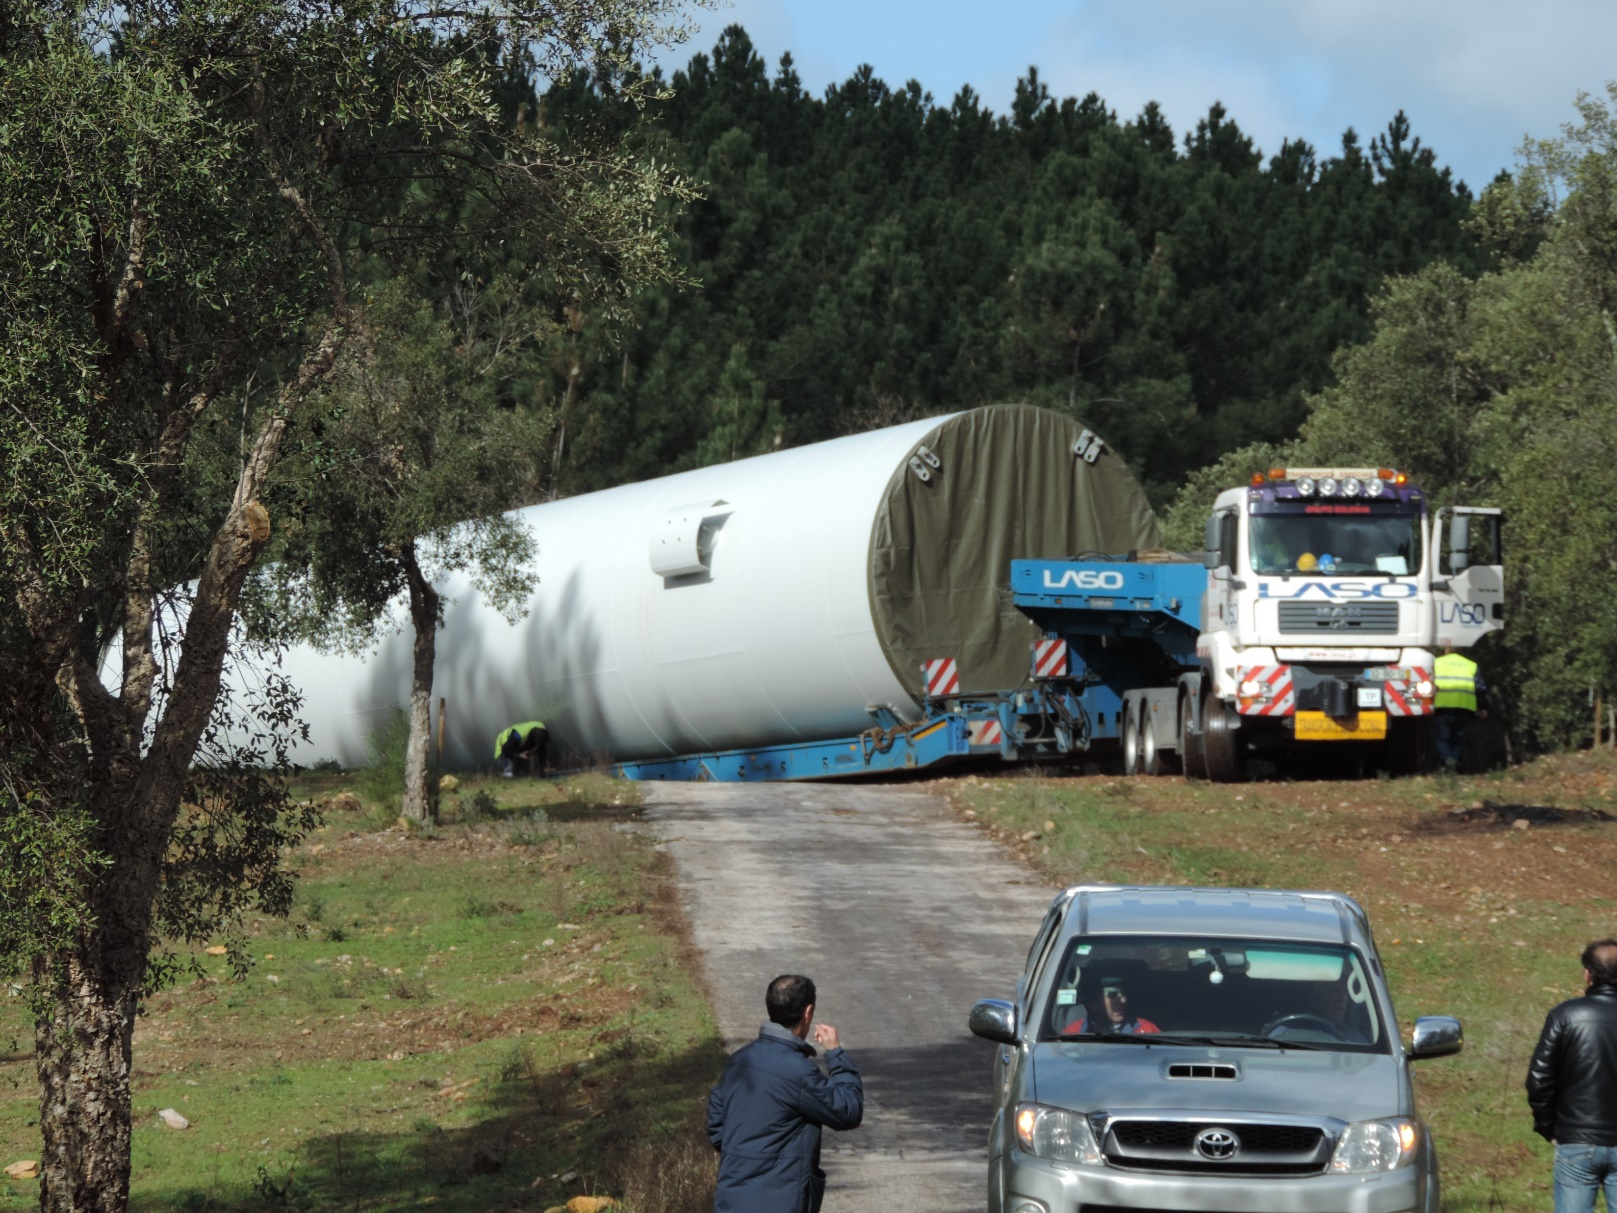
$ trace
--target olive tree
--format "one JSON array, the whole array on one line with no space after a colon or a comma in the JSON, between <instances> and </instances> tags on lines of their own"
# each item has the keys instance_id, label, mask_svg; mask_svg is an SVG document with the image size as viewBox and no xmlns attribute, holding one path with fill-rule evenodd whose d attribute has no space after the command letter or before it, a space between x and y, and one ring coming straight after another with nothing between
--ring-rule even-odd
<instances>
[{"instance_id":1,"label":"olive tree","mask_svg":"<svg viewBox=\"0 0 1617 1213\"><path fill-rule=\"evenodd\" d=\"M312 458L324 439L300 422L363 318L353 284L380 265L518 239L554 273L610 306L669 271L661 204L682 186L664 169L606 137L558 142L542 122L502 122L495 86L513 64L546 81L586 66L598 80L641 89L627 64L648 43L682 37L674 0L89 0L17 0L0 8L0 588L11 607L0 624L0 963L27 982L35 1012L45 1210L123 1210L129 1201L131 1036L142 993L170 972L165 953L224 932L251 906L284 911L288 886L282 856L308 819L240 777L256 757L273 762L277 742L255 742L220 697L244 584L277 525L266 505L291 443ZM282 737L292 702L273 684L257 710Z\"/></svg>"}]
</instances>

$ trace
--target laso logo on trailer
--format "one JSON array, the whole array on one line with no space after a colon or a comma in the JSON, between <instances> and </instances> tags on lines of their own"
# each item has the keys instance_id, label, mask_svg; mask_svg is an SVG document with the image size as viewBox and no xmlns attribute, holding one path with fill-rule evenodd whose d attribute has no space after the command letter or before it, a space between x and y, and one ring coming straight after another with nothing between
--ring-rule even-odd
<instances>
[{"instance_id":1,"label":"laso logo on trailer","mask_svg":"<svg viewBox=\"0 0 1617 1213\"><path fill-rule=\"evenodd\" d=\"M1050 590L1073 589L1102 590L1122 590L1125 583L1124 574L1115 570L1088 570L1068 569L1057 578L1053 569L1046 569L1043 576L1044 588Z\"/></svg>"}]
</instances>

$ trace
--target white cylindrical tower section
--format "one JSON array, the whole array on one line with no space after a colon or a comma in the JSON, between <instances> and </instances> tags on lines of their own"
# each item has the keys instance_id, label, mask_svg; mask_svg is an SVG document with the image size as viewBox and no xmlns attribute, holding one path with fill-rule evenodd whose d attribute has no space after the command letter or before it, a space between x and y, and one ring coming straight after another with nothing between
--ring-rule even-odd
<instances>
[{"instance_id":1,"label":"white cylindrical tower section","mask_svg":"<svg viewBox=\"0 0 1617 1213\"><path fill-rule=\"evenodd\" d=\"M1155 543L1155 523L1136 484L1115 454L1074 450L1083 427L1041 410L1013 405L921 421L517 510L538 544L537 584L526 618L510 625L459 576L441 588L453 599L438 638L434 695L447 701L446 767L488 767L497 731L519 720L542 719L551 730L553 754L564 761L638 759L855 734L873 724L868 707L888 704L910 719L920 714L920 655L959 656L964 689L982 689L1024 661L1032 627L1002 601L1010 557L1070 555L1090 547L1121 551ZM312 741L297 757L364 762L369 736L409 699L410 636L393 635L365 659L298 649L286 655L285 672L303 691Z\"/></svg>"}]
</instances>

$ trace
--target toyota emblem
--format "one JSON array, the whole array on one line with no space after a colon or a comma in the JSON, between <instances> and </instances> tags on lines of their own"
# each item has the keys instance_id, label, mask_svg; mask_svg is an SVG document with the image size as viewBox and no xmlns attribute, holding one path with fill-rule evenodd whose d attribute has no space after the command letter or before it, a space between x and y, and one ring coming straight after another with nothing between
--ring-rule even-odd
<instances>
[{"instance_id":1,"label":"toyota emblem","mask_svg":"<svg viewBox=\"0 0 1617 1213\"><path fill-rule=\"evenodd\" d=\"M1199 1132L1194 1140L1195 1149L1206 1159L1221 1161L1233 1158L1240 1148L1240 1140L1231 1130L1220 1127L1210 1127Z\"/></svg>"}]
</instances>

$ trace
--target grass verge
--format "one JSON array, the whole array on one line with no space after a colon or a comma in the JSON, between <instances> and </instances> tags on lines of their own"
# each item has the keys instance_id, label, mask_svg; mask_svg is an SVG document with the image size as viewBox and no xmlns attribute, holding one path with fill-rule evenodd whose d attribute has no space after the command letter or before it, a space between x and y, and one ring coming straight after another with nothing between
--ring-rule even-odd
<instances>
[{"instance_id":1,"label":"grass verge","mask_svg":"<svg viewBox=\"0 0 1617 1213\"><path fill-rule=\"evenodd\" d=\"M468 781L444 805L449 824L418 831L379 827L388 814L334 793L339 778L312 779L305 791L328 797L328 824L294 858L302 873L292 920L251 923L256 965L242 983L228 978L224 957L205 956L214 976L154 996L135 1030L133 1204L147 1210L274 1209L547 1209L581 1194L612 1194L636 1213L690 1213L711 1206L712 1153L701 1133L702 1102L723 1058L672 891L666 859L629 825L637 811L633 786L590 775L555 781ZM40 1156L33 1065L25 1043L0 1058L0 1149L12 1160ZM0 1209L37 1204L37 1182L0 1180ZM15 1002L0 1018L0 1043L31 1036ZM175 1108L192 1127L171 1130L156 1113Z\"/></svg>"},{"instance_id":2,"label":"grass verge","mask_svg":"<svg viewBox=\"0 0 1617 1213\"><path fill-rule=\"evenodd\" d=\"M1582 753L1556 756L1494 775L1349 782L1296 782L1225 785L1150 778L967 778L947 784L956 804L1038 870L1060 882L1106 881L1335 889L1353 894L1368 910L1405 1028L1416 1014L1453 1013L1467 1025L1466 1052L1417 1066L1419 1098L1441 1148L1446 1211L1539 1210L1550 1205L1552 1149L1533 1134L1523 1092L1526 1064L1549 1006L1582 992L1578 954L1589 939L1617 934L1617 820L1617 774L1617 756Z\"/></svg>"}]
</instances>

